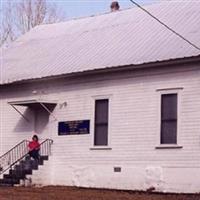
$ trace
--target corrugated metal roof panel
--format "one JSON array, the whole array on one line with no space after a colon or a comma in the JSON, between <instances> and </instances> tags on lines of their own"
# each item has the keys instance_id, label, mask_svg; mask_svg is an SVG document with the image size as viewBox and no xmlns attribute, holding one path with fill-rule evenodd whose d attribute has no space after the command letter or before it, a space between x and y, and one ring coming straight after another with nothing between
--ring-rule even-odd
<instances>
[{"instance_id":1,"label":"corrugated metal roof panel","mask_svg":"<svg viewBox=\"0 0 200 200\"><path fill-rule=\"evenodd\" d=\"M125 10L86 18L85 18L49 25L43 25L36 27L13 43L11 47L3 51L2 57L1 84L10 83L17 81L58 75L112 67L128 65L136 65L146 63L200 55L199 51L171 32L140 9L135 8ZM200 46L200 3L196 1L191 1L175 2L171 1L148 6L145 8L162 21L181 34L196 45Z\"/></svg>"}]
</instances>

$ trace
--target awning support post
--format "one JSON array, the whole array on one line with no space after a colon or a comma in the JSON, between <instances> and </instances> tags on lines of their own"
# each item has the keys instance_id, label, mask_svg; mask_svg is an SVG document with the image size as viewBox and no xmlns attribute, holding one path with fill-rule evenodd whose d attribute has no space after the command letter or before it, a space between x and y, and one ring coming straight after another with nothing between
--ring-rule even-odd
<instances>
[{"instance_id":1,"label":"awning support post","mask_svg":"<svg viewBox=\"0 0 200 200\"><path fill-rule=\"evenodd\" d=\"M57 121L57 119L52 113L43 103L39 102L42 107L51 115L52 115L55 120Z\"/></svg>"},{"instance_id":2,"label":"awning support post","mask_svg":"<svg viewBox=\"0 0 200 200\"><path fill-rule=\"evenodd\" d=\"M15 106L10 104L22 117L27 121L30 122L29 119L24 116Z\"/></svg>"}]
</instances>

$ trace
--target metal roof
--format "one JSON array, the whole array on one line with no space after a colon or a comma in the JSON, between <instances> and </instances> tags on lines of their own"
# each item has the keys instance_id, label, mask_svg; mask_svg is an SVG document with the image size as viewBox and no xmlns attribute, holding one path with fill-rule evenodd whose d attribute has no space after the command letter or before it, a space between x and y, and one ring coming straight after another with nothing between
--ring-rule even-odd
<instances>
[{"instance_id":1,"label":"metal roof","mask_svg":"<svg viewBox=\"0 0 200 200\"><path fill-rule=\"evenodd\" d=\"M24 80L40 78L93 70L129 65L136 65L153 62L164 61L173 59L191 57L200 55L199 51L171 32L140 9L135 7L130 9L84 18L76 19L60 23L48 25L41 25L35 28L12 43L11 47L2 50L1 63L1 76L0 84L5 84ZM198 46L200 46L200 2L187 0L189 1L176 1L164 2L151 5L144 7L150 12L179 33Z\"/></svg>"},{"instance_id":2,"label":"metal roof","mask_svg":"<svg viewBox=\"0 0 200 200\"><path fill-rule=\"evenodd\" d=\"M57 103L57 101L48 100L34 99L30 99L26 100L18 101L12 101L7 103L14 106L28 106L38 104L43 104L52 105L56 105Z\"/></svg>"}]
</instances>

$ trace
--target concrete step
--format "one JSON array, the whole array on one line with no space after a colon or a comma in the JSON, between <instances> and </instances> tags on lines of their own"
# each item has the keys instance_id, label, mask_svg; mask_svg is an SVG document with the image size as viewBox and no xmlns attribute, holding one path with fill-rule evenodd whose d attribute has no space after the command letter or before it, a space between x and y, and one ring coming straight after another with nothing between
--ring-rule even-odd
<instances>
[{"instance_id":1,"label":"concrete step","mask_svg":"<svg viewBox=\"0 0 200 200\"><path fill-rule=\"evenodd\" d=\"M23 170L26 169L33 169L37 170L38 169L39 161L37 160L24 160L20 162L20 166L21 166Z\"/></svg>"},{"instance_id":2,"label":"concrete step","mask_svg":"<svg viewBox=\"0 0 200 200\"><path fill-rule=\"evenodd\" d=\"M13 187L15 185L12 184L0 183L0 187Z\"/></svg>"},{"instance_id":3,"label":"concrete step","mask_svg":"<svg viewBox=\"0 0 200 200\"><path fill-rule=\"evenodd\" d=\"M14 168L9 170L9 174L5 174L3 175L3 179L0 179L0 187L3 186L13 186L19 184L20 184L20 180L25 179L26 177L26 175L32 175L32 170L38 170L38 166L44 164L44 160L48 161L48 156L40 156L40 159L38 160L33 160L28 156L23 160L18 163L20 164L18 164L13 167Z\"/></svg>"},{"instance_id":4,"label":"concrete step","mask_svg":"<svg viewBox=\"0 0 200 200\"><path fill-rule=\"evenodd\" d=\"M9 178L7 179L11 178L18 179L23 179L27 176L23 173L16 173L14 174L4 174L3 178L5 179Z\"/></svg>"},{"instance_id":5,"label":"concrete step","mask_svg":"<svg viewBox=\"0 0 200 200\"><path fill-rule=\"evenodd\" d=\"M20 182L20 180L19 179L7 178L6 179L4 178L5 179L0 179L0 184L5 184L10 185L19 184Z\"/></svg>"},{"instance_id":6,"label":"concrete step","mask_svg":"<svg viewBox=\"0 0 200 200\"><path fill-rule=\"evenodd\" d=\"M45 155L41 156L40 155L40 159L44 160L48 160L48 156L43 156Z\"/></svg>"}]
</instances>

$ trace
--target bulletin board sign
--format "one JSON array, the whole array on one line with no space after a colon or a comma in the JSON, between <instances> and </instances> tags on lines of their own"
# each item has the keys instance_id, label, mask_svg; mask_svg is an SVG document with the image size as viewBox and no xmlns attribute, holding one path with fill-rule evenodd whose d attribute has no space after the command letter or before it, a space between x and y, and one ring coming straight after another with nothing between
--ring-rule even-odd
<instances>
[{"instance_id":1,"label":"bulletin board sign","mask_svg":"<svg viewBox=\"0 0 200 200\"><path fill-rule=\"evenodd\" d=\"M78 120L76 121L71 121L59 122L58 125L58 135L74 135L89 134L90 130L90 120Z\"/></svg>"}]
</instances>

